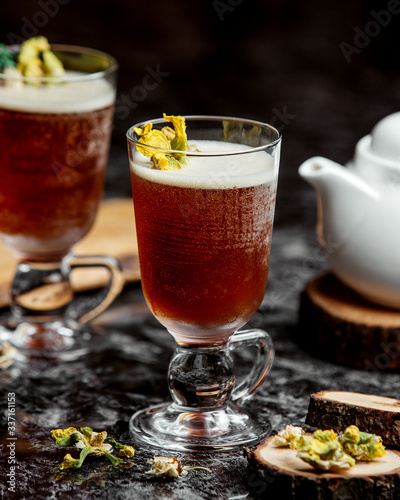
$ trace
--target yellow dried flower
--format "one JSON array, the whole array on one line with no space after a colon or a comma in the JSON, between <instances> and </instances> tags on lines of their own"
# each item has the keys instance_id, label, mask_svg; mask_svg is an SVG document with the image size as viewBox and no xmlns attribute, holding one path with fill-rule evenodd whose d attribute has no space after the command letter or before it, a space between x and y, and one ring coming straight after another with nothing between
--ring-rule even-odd
<instances>
[{"instance_id":1,"label":"yellow dried flower","mask_svg":"<svg viewBox=\"0 0 400 500\"><path fill-rule=\"evenodd\" d=\"M134 456L135 452L133 447L131 446L122 446L119 450L119 456L124 456L128 458L132 458Z\"/></svg>"},{"instance_id":2,"label":"yellow dried flower","mask_svg":"<svg viewBox=\"0 0 400 500\"><path fill-rule=\"evenodd\" d=\"M79 433L77 429L73 427L68 427L70 428L64 429L66 430L58 429L51 431L51 437L55 440L55 444L58 446L66 446L72 444L70 443L75 441L72 437L73 434L77 433L77 438L79 439L78 433L79 435Z\"/></svg>"},{"instance_id":3,"label":"yellow dried flower","mask_svg":"<svg viewBox=\"0 0 400 500\"><path fill-rule=\"evenodd\" d=\"M107 431L97 432L93 431L90 427L82 427L78 430L72 427L64 430L60 429L51 430L51 436L55 441L56 445L61 446L67 446L74 443L77 448L81 450L79 459L74 459L69 453L65 456L63 461L59 467L62 470L69 468L80 468L87 455L96 456L100 456L105 455L114 466L128 464L123 460L109 453L113 450L112 443L119 451L119 455L130 458L134 456L134 449L130 446L125 446L118 443L112 438L107 436Z\"/></svg>"},{"instance_id":4,"label":"yellow dried flower","mask_svg":"<svg viewBox=\"0 0 400 500\"><path fill-rule=\"evenodd\" d=\"M174 131L175 133L174 137L171 141L171 148L175 150L186 151L187 147L186 125L184 117L171 115L167 116L164 112L163 116L164 120L172 123L174 127Z\"/></svg>"},{"instance_id":5,"label":"yellow dried flower","mask_svg":"<svg viewBox=\"0 0 400 500\"><path fill-rule=\"evenodd\" d=\"M94 447L100 447L102 446L104 441L107 436L107 432L105 431L103 431L99 433L93 433L93 435L91 439L90 440L90 445Z\"/></svg>"},{"instance_id":6,"label":"yellow dried flower","mask_svg":"<svg viewBox=\"0 0 400 500\"><path fill-rule=\"evenodd\" d=\"M176 132L170 127L167 126L162 128L162 132L170 143L174 140L176 136Z\"/></svg>"},{"instance_id":7,"label":"yellow dried flower","mask_svg":"<svg viewBox=\"0 0 400 500\"><path fill-rule=\"evenodd\" d=\"M175 479L177 479L185 472L179 459L175 457L168 457L156 456L152 459L148 460L148 463L153 464L150 470L145 473L151 474L151 478L156 477L169 477Z\"/></svg>"},{"instance_id":8,"label":"yellow dried flower","mask_svg":"<svg viewBox=\"0 0 400 500\"><path fill-rule=\"evenodd\" d=\"M328 459L324 459L316 453L310 452L299 452L297 456L317 469L325 471L339 472L343 470L347 469L355 465L355 461L353 458L342 451L342 452L338 449L336 454L332 458Z\"/></svg>"},{"instance_id":9,"label":"yellow dried flower","mask_svg":"<svg viewBox=\"0 0 400 500\"><path fill-rule=\"evenodd\" d=\"M42 36L38 36L29 39L22 43L20 53L18 57L18 61L17 68L22 75L28 77L58 77L64 75L64 70L63 65L51 50L50 44L46 38ZM33 79L31 83L37 83Z\"/></svg>"},{"instance_id":10,"label":"yellow dried flower","mask_svg":"<svg viewBox=\"0 0 400 500\"><path fill-rule=\"evenodd\" d=\"M64 431L61 429L56 429L51 431L51 437L55 440L59 439L64 435Z\"/></svg>"},{"instance_id":11,"label":"yellow dried flower","mask_svg":"<svg viewBox=\"0 0 400 500\"><path fill-rule=\"evenodd\" d=\"M297 456L311 465L315 468L326 471L339 471L354 466L357 460L372 460L376 458L384 456L386 452L380 437L375 435L362 432L355 426L349 426L339 437L334 430L317 430L311 435L305 435L301 433L302 429L288 425L284 430L279 432L273 443L278 446L288 446L298 451Z\"/></svg>"},{"instance_id":12,"label":"yellow dried flower","mask_svg":"<svg viewBox=\"0 0 400 500\"><path fill-rule=\"evenodd\" d=\"M142 129L138 128L134 128L135 132L141 137L139 141L140 143L154 147L165 149L171 149L171 144L161 130L152 130L152 123L147 123ZM141 146L137 146L138 151L145 156L152 158L154 164L157 164L162 171L168 168L168 158L165 153L157 151L153 149L149 149Z\"/></svg>"},{"instance_id":13,"label":"yellow dried flower","mask_svg":"<svg viewBox=\"0 0 400 500\"><path fill-rule=\"evenodd\" d=\"M327 471L328 470L332 470L332 471L345 469L354 465L355 461L352 457L346 454L337 438L337 434L332 430L318 430L313 433L311 441L309 443L309 449L303 451L299 450L298 457L307 462L315 468Z\"/></svg>"},{"instance_id":14,"label":"yellow dried flower","mask_svg":"<svg viewBox=\"0 0 400 500\"><path fill-rule=\"evenodd\" d=\"M304 430L300 427L296 427L289 424L286 428L281 431L275 436L274 443L275 446L290 446L293 441L297 440L300 436L304 435Z\"/></svg>"},{"instance_id":15,"label":"yellow dried flower","mask_svg":"<svg viewBox=\"0 0 400 500\"><path fill-rule=\"evenodd\" d=\"M382 443L382 438L376 435L359 431L359 429L353 425L345 429L344 433L339 436L339 440L344 450L353 457L358 460L369 461L386 455L386 450Z\"/></svg>"},{"instance_id":16,"label":"yellow dried flower","mask_svg":"<svg viewBox=\"0 0 400 500\"><path fill-rule=\"evenodd\" d=\"M184 118L179 116L168 116L164 114L164 119L173 123L175 130L165 126L161 131L153 128L152 122L147 123L141 128L135 126L134 131L140 136L139 143L144 146L137 146L137 150L143 155L151 158L151 165L160 170L176 170L187 164L187 157L182 153L176 153L177 150L182 151L186 150L187 143L186 132L186 127ZM156 150L152 148L159 148L165 150L175 150L174 154ZM153 147L150 149L145 147L145 145Z\"/></svg>"},{"instance_id":17,"label":"yellow dried flower","mask_svg":"<svg viewBox=\"0 0 400 500\"><path fill-rule=\"evenodd\" d=\"M74 459L70 454L66 454L64 458L62 463L59 465L59 469L62 470L64 470L68 468L76 468L77 464L78 462L79 464L79 459Z\"/></svg>"},{"instance_id":18,"label":"yellow dried flower","mask_svg":"<svg viewBox=\"0 0 400 500\"><path fill-rule=\"evenodd\" d=\"M180 460L176 457L153 456L155 457L147 462L153 465L150 470L145 472L147 474L151 474L150 479L156 477L165 477L175 479L179 479L182 475L186 475L189 470L197 469L201 469L211 473L211 470L207 468L199 466L191 467L183 467Z\"/></svg>"}]
</instances>

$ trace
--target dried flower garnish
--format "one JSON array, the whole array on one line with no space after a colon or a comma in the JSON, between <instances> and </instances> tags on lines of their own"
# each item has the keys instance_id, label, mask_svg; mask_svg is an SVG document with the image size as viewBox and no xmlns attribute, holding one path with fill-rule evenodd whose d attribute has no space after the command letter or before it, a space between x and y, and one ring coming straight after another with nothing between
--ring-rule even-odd
<instances>
[{"instance_id":1,"label":"dried flower garnish","mask_svg":"<svg viewBox=\"0 0 400 500\"><path fill-rule=\"evenodd\" d=\"M169 477L174 479L178 479L181 475L187 473L184 469L179 459L175 457L168 457L156 456L152 459L148 460L148 463L153 464L150 470L145 473L151 474L151 478L156 477Z\"/></svg>"},{"instance_id":2,"label":"dried flower garnish","mask_svg":"<svg viewBox=\"0 0 400 500\"><path fill-rule=\"evenodd\" d=\"M191 467L183 467L179 459L175 457L154 456L154 458L147 461L152 465L150 470L145 473L147 474L151 474L150 478L159 477L166 477L174 479L178 479L182 476L187 474L189 470L200 469L205 470L211 473L211 470L207 468L199 466Z\"/></svg>"},{"instance_id":3,"label":"dried flower garnish","mask_svg":"<svg viewBox=\"0 0 400 500\"><path fill-rule=\"evenodd\" d=\"M0 369L3 370L7 369L13 362L15 357L17 353L17 351L8 341L4 341L4 342L0 344Z\"/></svg>"},{"instance_id":4,"label":"dried flower garnish","mask_svg":"<svg viewBox=\"0 0 400 500\"><path fill-rule=\"evenodd\" d=\"M297 442L298 457L313 466L314 468L326 471L339 471L350 468L355 465L355 459L345 453L340 443L337 438L337 434L332 430L317 430L310 436L301 443Z\"/></svg>"},{"instance_id":5,"label":"dried flower garnish","mask_svg":"<svg viewBox=\"0 0 400 500\"><path fill-rule=\"evenodd\" d=\"M153 129L152 123L146 123L143 128L135 127L134 130L140 137L139 142L145 146L137 146L137 150L145 156L150 157L152 167L161 170L174 170L179 169L187 164L187 158L184 153L179 153L176 151L185 151L187 147L186 126L184 117L178 116L168 116L164 113L164 120L173 123L174 129L170 127L165 127L161 130ZM166 153L163 151L158 151L152 148L159 148L165 150L174 150L174 153ZM151 149L145 147L146 145L151 146Z\"/></svg>"},{"instance_id":6,"label":"dried flower garnish","mask_svg":"<svg viewBox=\"0 0 400 500\"><path fill-rule=\"evenodd\" d=\"M17 67L19 71L23 76L36 78L39 77L51 77L53 78L62 76L65 72L62 63L51 50L50 44L46 38L42 36L38 36L29 39L22 43L20 52L18 56L18 62ZM37 83L34 79L29 83Z\"/></svg>"},{"instance_id":7,"label":"dried flower garnish","mask_svg":"<svg viewBox=\"0 0 400 500\"><path fill-rule=\"evenodd\" d=\"M369 461L384 456L386 453L381 437L368 433L360 432L358 428L353 425L349 427L342 433L338 436L333 430L317 430L311 435L305 435L299 432L297 428L289 425L275 437L274 444L278 446L284 446L283 441L286 441L286 445L294 449L299 450L297 456L317 469L327 471L340 471L354 466L357 460Z\"/></svg>"},{"instance_id":8,"label":"dried flower garnish","mask_svg":"<svg viewBox=\"0 0 400 500\"><path fill-rule=\"evenodd\" d=\"M119 456L124 456L129 458L133 457L135 452L133 447L131 446L122 445L115 441L115 439L111 437L107 437L106 440L107 442L112 444L119 452Z\"/></svg>"},{"instance_id":9,"label":"dried flower garnish","mask_svg":"<svg viewBox=\"0 0 400 500\"><path fill-rule=\"evenodd\" d=\"M54 440L57 446L68 446L74 444L77 448L81 450L79 458L75 459L69 453L64 457L63 462L58 466L61 471L69 468L80 468L87 456L106 456L110 461L113 466L123 465L127 463L122 459L117 457L111 453L113 446L119 451L119 455L130 458L134 456L134 450L132 446L127 446L117 443L114 438L108 437L106 431L98 432L93 431L90 427L81 427L79 430L73 427L65 429L56 429L51 431L51 436Z\"/></svg>"},{"instance_id":10,"label":"dried flower garnish","mask_svg":"<svg viewBox=\"0 0 400 500\"><path fill-rule=\"evenodd\" d=\"M167 116L164 112L163 117L167 122L173 123L174 130L168 127L169 131L173 133L174 137L170 140L171 144L171 148L174 150L185 151L187 148L186 123L184 118L180 116L175 116L171 115Z\"/></svg>"},{"instance_id":11,"label":"dried flower garnish","mask_svg":"<svg viewBox=\"0 0 400 500\"><path fill-rule=\"evenodd\" d=\"M385 447L383 446L381 437L370 433L361 432L356 426L352 425L347 428L338 438L345 452L352 456L357 460L364 461L369 461L386 455Z\"/></svg>"},{"instance_id":12,"label":"dried flower garnish","mask_svg":"<svg viewBox=\"0 0 400 500\"><path fill-rule=\"evenodd\" d=\"M296 427L291 425L287 425L286 428L281 431L275 436L274 443L275 446L289 446L293 447L290 445L297 440L300 436L304 435L304 430L300 427Z\"/></svg>"}]
</instances>

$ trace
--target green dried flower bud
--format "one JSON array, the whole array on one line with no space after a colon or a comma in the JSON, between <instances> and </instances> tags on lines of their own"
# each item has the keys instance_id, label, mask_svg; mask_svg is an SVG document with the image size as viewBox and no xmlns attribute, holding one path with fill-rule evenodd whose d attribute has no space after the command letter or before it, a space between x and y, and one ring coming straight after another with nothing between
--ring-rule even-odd
<instances>
[{"instance_id":1,"label":"green dried flower bud","mask_svg":"<svg viewBox=\"0 0 400 500\"><path fill-rule=\"evenodd\" d=\"M81 450L79 459L74 459L69 453L65 456L60 468L62 470L70 468L80 468L87 455L98 456L105 456L109 459L113 466L123 465L128 466L132 465L117 457L111 454L112 448L111 442L119 451L119 455L130 458L134 456L134 450L132 446L127 446L119 444L111 437L107 437L107 431L97 432L93 431L90 427L81 427L79 431L72 427L64 430L60 429L51 430L51 436L55 441L56 445L61 446L66 446L74 443L77 448Z\"/></svg>"},{"instance_id":2,"label":"green dried flower bud","mask_svg":"<svg viewBox=\"0 0 400 500\"><path fill-rule=\"evenodd\" d=\"M353 425L345 429L344 433L339 436L339 440L344 450L356 459L364 461L369 461L386 455L385 447L383 446L381 437L376 435L360 431L356 426Z\"/></svg>"},{"instance_id":3,"label":"green dried flower bud","mask_svg":"<svg viewBox=\"0 0 400 500\"><path fill-rule=\"evenodd\" d=\"M70 468L80 468L83 462L88 455L93 452L92 448L88 446L82 449L80 455L79 459L75 459L69 454L68 454L64 457L63 462L59 465L60 470L64 470Z\"/></svg>"}]
</instances>

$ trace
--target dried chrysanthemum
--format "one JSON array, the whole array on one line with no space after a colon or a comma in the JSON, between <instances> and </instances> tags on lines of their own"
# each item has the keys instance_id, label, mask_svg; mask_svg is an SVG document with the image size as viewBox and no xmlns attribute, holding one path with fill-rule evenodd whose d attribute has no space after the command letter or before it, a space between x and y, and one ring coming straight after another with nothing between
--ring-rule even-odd
<instances>
[{"instance_id":1,"label":"dried chrysanthemum","mask_svg":"<svg viewBox=\"0 0 400 500\"><path fill-rule=\"evenodd\" d=\"M154 458L147 461L152 465L150 470L145 473L147 474L151 474L150 478L159 477L166 477L174 479L179 479L181 476L186 475L189 470L198 469L207 470L205 471L211 472L211 470L207 468L199 466L191 467L183 467L180 460L176 457L172 457L154 456Z\"/></svg>"},{"instance_id":2,"label":"dried chrysanthemum","mask_svg":"<svg viewBox=\"0 0 400 500\"><path fill-rule=\"evenodd\" d=\"M337 450L337 453L329 459L323 459L317 454L309 452L299 452L298 455L299 458L308 463L316 469L326 471L339 472L347 469L355 465L355 460L344 452Z\"/></svg>"},{"instance_id":3,"label":"dried chrysanthemum","mask_svg":"<svg viewBox=\"0 0 400 500\"><path fill-rule=\"evenodd\" d=\"M164 120L173 123L174 129L170 127L165 127L161 130L153 129L152 123L147 123L141 128L135 126L134 130L139 137L140 146L137 146L137 150L145 156L150 157L152 167L161 170L176 170L187 164L187 159L184 153L177 153L177 151L185 151L187 146L185 118L178 116L168 116L164 114ZM167 153L162 150L174 150L174 153ZM146 149L146 145L152 147ZM154 148L159 148L159 151Z\"/></svg>"},{"instance_id":4,"label":"dried chrysanthemum","mask_svg":"<svg viewBox=\"0 0 400 500\"><path fill-rule=\"evenodd\" d=\"M169 115L169 116L164 113L163 116L164 120L169 122L173 124L174 130L174 136L171 140L171 148L174 150L185 151L187 148L186 124L184 118L180 116ZM168 127L169 131L171 129Z\"/></svg>"},{"instance_id":5,"label":"dried chrysanthemum","mask_svg":"<svg viewBox=\"0 0 400 500\"><path fill-rule=\"evenodd\" d=\"M69 453L65 455L63 460L59 467L60 470L64 470L70 468L80 468L82 465L85 458L92 453L92 448L90 447L87 447L83 448L80 454L79 459L74 459Z\"/></svg>"},{"instance_id":6,"label":"dried chrysanthemum","mask_svg":"<svg viewBox=\"0 0 400 500\"><path fill-rule=\"evenodd\" d=\"M119 456L124 456L130 458L134 456L135 452L133 447L131 446L121 445L120 443L116 442L114 438L110 437L106 437L106 441L112 444L118 451Z\"/></svg>"},{"instance_id":7,"label":"dried chrysanthemum","mask_svg":"<svg viewBox=\"0 0 400 500\"><path fill-rule=\"evenodd\" d=\"M298 451L297 456L311 465L315 468L326 471L340 471L348 468L354 466L357 460L365 460L369 461L385 455L386 451L379 436L362 432L354 425L349 427L339 436L332 430L317 430L311 435L305 435L301 428L288 425L284 430L279 432L274 441L275 446L288 446Z\"/></svg>"},{"instance_id":8,"label":"dried chrysanthemum","mask_svg":"<svg viewBox=\"0 0 400 500\"><path fill-rule=\"evenodd\" d=\"M61 77L65 72L62 63L51 50L51 46L46 38L42 36L37 36L24 41L21 46L21 50L18 56L18 62L17 67L19 71L23 76L36 78L41 77ZM39 83L36 81L31 79L31 83Z\"/></svg>"},{"instance_id":9,"label":"dried chrysanthemum","mask_svg":"<svg viewBox=\"0 0 400 500\"><path fill-rule=\"evenodd\" d=\"M298 450L298 457L310 464L315 468L327 471L339 471L354 466L355 462L354 458L345 453L340 443L337 438L337 434L332 430L318 430L314 432L311 440L304 443L303 449L296 448Z\"/></svg>"},{"instance_id":10,"label":"dried chrysanthemum","mask_svg":"<svg viewBox=\"0 0 400 500\"><path fill-rule=\"evenodd\" d=\"M347 428L343 433L339 435L339 440L345 452L352 456L357 460L366 461L370 461L376 458L382 457L387 454L384 446L383 446L381 437L376 435L360 431L356 426L352 425Z\"/></svg>"},{"instance_id":11,"label":"dried chrysanthemum","mask_svg":"<svg viewBox=\"0 0 400 500\"><path fill-rule=\"evenodd\" d=\"M289 424L286 428L281 431L275 436L273 445L278 446L290 446L293 441L297 440L300 436L304 435L304 430L300 427L296 427Z\"/></svg>"},{"instance_id":12,"label":"dried chrysanthemum","mask_svg":"<svg viewBox=\"0 0 400 500\"><path fill-rule=\"evenodd\" d=\"M69 453L65 456L63 461L59 467L62 470L69 468L80 468L84 460L88 456L106 456L110 461L113 466L122 465L127 463L122 459L117 457L111 453L113 449L113 444L119 451L119 455L130 458L134 456L134 449L130 446L125 446L118 443L112 438L107 436L107 431L97 432L93 431L90 427L81 427L79 430L73 427L64 430L58 429L51 431L51 436L54 440L57 446L67 446L73 444L81 450L79 459L74 459Z\"/></svg>"},{"instance_id":13,"label":"dried chrysanthemum","mask_svg":"<svg viewBox=\"0 0 400 500\"><path fill-rule=\"evenodd\" d=\"M156 477L169 477L174 479L178 479L182 474L188 474L184 470L181 463L179 459L175 457L168 457L156 456L148 461L152 466L150 470L145 473L151 474L151 478Z\"/></svg>"},{"instance_id":14,"label":"dried chrysanthemum","mask_svg":"<svg viewBox=\"0 0 400 500\"><path fill-rule=\"evenodd\" d=\"M51 436L54 440L57 446L67 446L76 442L81 439L81 434L75 427L70 427L66 429L56 429L51 431Z\"/></svg>"}]
</instances>

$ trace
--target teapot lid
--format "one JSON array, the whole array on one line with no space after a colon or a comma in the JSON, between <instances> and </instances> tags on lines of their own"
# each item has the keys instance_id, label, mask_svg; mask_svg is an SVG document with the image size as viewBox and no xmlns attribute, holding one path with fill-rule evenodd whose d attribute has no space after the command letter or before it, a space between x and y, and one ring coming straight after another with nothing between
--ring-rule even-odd
<instances>
[{"instance_id":1,"label":"teapot lid","mask_svg":"<svg viewBox=\"0 0 400 500\"><path fill-rule=\"evenodd\" d=\"M395 161L400 161L400 112L395 113L387 116L378 122L373 129L371 133L371 139L370 148L372 153L384 159Z\"/></svg>"}]
</instances>

